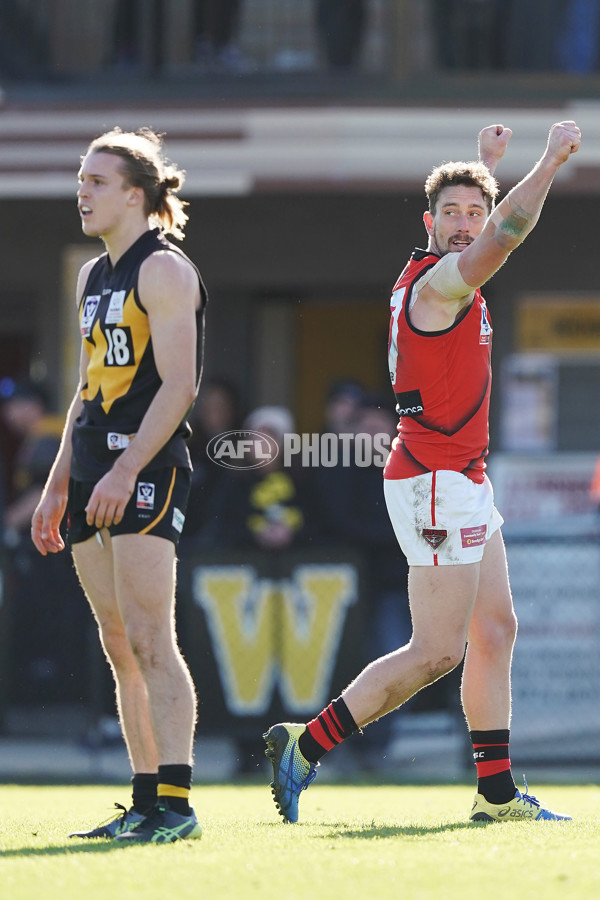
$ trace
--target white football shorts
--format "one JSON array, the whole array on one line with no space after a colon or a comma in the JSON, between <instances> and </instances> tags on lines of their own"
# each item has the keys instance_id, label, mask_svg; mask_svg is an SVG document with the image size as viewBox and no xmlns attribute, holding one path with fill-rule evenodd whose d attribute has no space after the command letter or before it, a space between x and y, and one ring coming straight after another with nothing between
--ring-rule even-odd
<instances>
[{"instance_id":1,"label":"white football shorts","mask_svg":"<svg viewBox=\"0 0 600 900\"><path fill-rule=\"evenodd\" d=\"M503 519L494 505L493 488L486 475L483 484L477 484L459 472L444 470L408 478L393 480L384 479L384 491L388 512L399 544L410 566L462 565L481 561L486 542L503 524Z\"/></svg>"}]
</instances>

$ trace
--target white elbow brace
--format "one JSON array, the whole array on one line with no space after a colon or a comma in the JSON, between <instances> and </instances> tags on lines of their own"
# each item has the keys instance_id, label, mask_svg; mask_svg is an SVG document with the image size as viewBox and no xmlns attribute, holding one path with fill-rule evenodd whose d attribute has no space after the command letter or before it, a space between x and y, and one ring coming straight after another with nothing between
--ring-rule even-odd
<instances>
[{"instance_id":1,"label":"white elbow brace","mask_svg":"<svg viewBox=\"0 0 600 900\"><path fill-rule=\"evenodd\" d=\"M447 299L460 299L473 292L475 288L467 284L462 277L458 265L460 253L447 253L417 281L414 287L414 296L427 284Z\"/></svg>"}]
</instances>

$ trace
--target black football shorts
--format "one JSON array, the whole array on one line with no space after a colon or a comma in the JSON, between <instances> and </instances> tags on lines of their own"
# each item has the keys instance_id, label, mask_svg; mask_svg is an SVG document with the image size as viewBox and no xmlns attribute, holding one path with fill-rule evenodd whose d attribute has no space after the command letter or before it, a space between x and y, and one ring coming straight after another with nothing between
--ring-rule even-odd
<instances>
[{"instance_id":1,"label":"black football shorts","mask_svg":"<svg viewBox=\"0 0 600 900\"><path fill-rule=\"evenodd\" d=\"M119 524L107 527L111 536L127 534L149 534L165 538L177 545L183 528L191 483L191 470L179 467L170 467L143 471L139 475L131 498L125 509L124 517ZM67 514L67 534L69 543L74 544L86 541L98 531L95 525L87 525L85 509L94 488L94 483L81 482L70 479Z\"/></svg>"}]
</instances>

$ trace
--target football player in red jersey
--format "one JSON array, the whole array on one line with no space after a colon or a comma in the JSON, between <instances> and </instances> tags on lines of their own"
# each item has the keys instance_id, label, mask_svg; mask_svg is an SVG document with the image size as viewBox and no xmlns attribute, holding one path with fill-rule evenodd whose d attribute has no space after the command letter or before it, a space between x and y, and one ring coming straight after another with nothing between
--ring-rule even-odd
<instances>
[{"instance_id":1,"label":"football player in red jersey","mask_svg":"<svg viewBox=\"0 0 600 900\"><path fill-rule=\"evenodd\" d=\"M480 290L534 228L556 173L580 147L581 133L574 121L553 124L540 160L494 209L498 187L493 175L513 133L502 125L487 126L479 134L479 162L447 163L434 169L425 185L429 206L423 219L429 240L427 250L415 250L393 290L389 348L390 373L401 419L384 474L386 501L396 535L409 564L409 598L414 632L409 644L369 664L347 688L307 725L286 723L271 727L265 737L274 772L272 791L281 815L289 821L297 821L299 794L313 781L320 758L352 733L399 707L418 691L463 663L462 700L477 764L478 787L470 817L474 820L568 819L543 807L535 798L516 789L508 756L511 707L510 670L517 625L512 603L499 513L494 506L492 488L485 473L491 378L491 321Z\"/></svg>"}]
</instances>

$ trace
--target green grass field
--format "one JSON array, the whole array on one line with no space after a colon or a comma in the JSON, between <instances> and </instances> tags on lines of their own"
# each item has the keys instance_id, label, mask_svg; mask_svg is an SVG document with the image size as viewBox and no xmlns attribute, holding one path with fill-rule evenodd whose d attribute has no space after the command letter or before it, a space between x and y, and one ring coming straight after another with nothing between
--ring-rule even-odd
<instances>
[{"instance_id":1,"label":"green grass field","mask_svg":"<svg viewBox=\"0 0 600 900\"><path fill-rule=\"evenodd\" d=\"M301 823L286 826L277 816L267 785L215 785L194 787L193 801L204 830L203 840L159 846L120 847L109 841L87 842L65 838L70 829L96 825L109 816L113 801L128 803L128 787L0 786L0 893L7 900L103 900L139 896L145 900L203 898L277 898L283 900L322 898L392 898L414 900L469 898L579 898L600 897L600 786L535 786L535 792L552 808L573 814L573 823L524 823L485 825L467 822L473 790L469 786L316 785L301 797Z\"/></svg>"}]
</instances>

